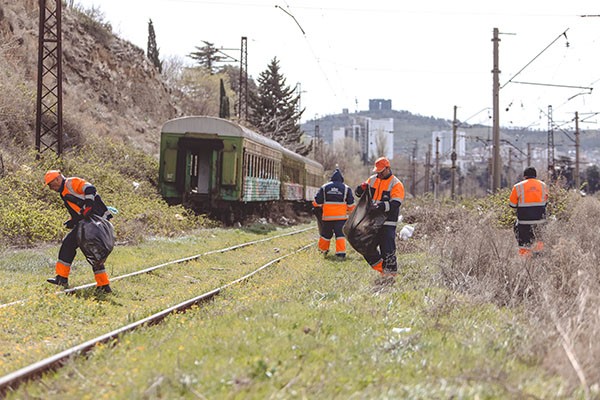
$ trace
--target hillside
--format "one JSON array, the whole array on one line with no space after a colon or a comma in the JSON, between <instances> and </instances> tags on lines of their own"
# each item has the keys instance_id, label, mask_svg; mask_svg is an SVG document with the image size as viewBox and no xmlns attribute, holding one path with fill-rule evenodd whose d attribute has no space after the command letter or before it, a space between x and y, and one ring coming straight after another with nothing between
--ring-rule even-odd
<instances>
[{"instance_id":1,"label":"hillside","mask_svg":"<svg viewBox=\"0 0 600 400\"><path fill-rule=\"evenodd\" d=\"M67 145L80 142L90 135L113 138L150 153L157 153L158 133L161 125L166 120L190 111L186 108L187 100L167 83L146 58L143 50L111 34L109 25L94 19L74 8L63 7L63 114ZM0 100L0 136L4 150L11 144L31 144L35 137L35 108L39 11L36 0L17 0L0 4L0 85L5 93Z\"/></svg>"}]
</instances>

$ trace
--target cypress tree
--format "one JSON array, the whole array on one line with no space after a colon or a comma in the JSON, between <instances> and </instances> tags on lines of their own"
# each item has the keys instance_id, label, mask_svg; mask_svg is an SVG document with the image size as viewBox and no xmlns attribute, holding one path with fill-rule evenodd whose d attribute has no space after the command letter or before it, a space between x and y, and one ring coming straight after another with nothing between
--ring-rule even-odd
<instances>
[{"instance_id":1,"label":"cypress tree","mask_svg":"<svg viewBox=\"0 0 600 400\"><path fill-rule=\"evenodd\" d=\"M224 82L222 78L220 80L220 98L219 117L222 118L226 119L230 117L229 100L228 96L226 94Z\"/></svg>"},{"instance_id":2,"label":"cypress tree","mask_svg":"<svg viewBox=\"0 0 600 400\"><path fill-rule=\"evenodd\" d=\"M156 43L156 38L152 20L150 18L148 25L148 37L147 52L147 56L152 63L157 69L162 74L162 63L159 58L159 50Z\"/></svg>"}]
</instances>

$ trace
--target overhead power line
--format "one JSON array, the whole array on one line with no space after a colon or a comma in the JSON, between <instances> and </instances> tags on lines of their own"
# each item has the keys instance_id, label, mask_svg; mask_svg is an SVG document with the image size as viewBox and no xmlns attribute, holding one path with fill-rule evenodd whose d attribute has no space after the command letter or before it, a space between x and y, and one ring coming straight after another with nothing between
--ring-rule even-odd
<instances>
[{"instance_id":1,"label":"overhead power line","mask_svg":"<svg viewBox=\"0 0 600 400\"><path fill-rule=\"evenodd\" d=\"M581 89L588 90L592 91L594 89L592 87L588 87L569 85L564 85L554 84L544 83L528 82L516 81L512 81L512 83L519 84L531 85L546 86L552 87L567 88Z\"/></svg>"},{"instance_id":2,"label":"overhead power line","mask_svg":"<svg viewBox=\"0 0 600 400\"><path fill-rule=\"evenodd\" d=\"M301 31L303 35L306 35L305 31L303 29L295 17L290 13L278 5L275 5L275 8L279 8L281 10L293 19Z\"/></svg>"},{"instance_id":3,"label":"overhead power line","mask_svg":"<svg viewBox=\"0 0 600 400\"><path fill-rule=\"evenodd\" d=\"M514 75L503 85L499 88L501 89L503 88L508 84L512 82L514 78L515 78L522 72L530 65L549 48L558 40L564 36L568 41L566 33L569 29L568 27L566 30L559 35L549 44L531 60L522 68ZM569 44L567 40L567 42L567 47Z\"/></svg>"}]
</instances>

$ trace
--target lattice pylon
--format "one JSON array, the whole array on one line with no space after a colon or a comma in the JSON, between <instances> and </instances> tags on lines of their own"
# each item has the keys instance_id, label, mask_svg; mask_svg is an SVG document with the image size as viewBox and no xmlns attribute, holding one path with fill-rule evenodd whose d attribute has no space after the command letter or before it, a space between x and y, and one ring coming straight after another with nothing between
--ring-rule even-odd
<instances>
[{"instance_id":1,"label":"lattice pylon","mask_svg":"<svg viewBox=\"0 0 600 400\"><path fill-rule=\"evenodd\" d=\"M37 96L36 121L36 150L40 153L50 150L54 151L57 155L61 155L63 150L62 97L62 45L61 22L61 0L39 0L39 8L40 12L39 25L38 59Z\"/></svg>"}]
</instances>

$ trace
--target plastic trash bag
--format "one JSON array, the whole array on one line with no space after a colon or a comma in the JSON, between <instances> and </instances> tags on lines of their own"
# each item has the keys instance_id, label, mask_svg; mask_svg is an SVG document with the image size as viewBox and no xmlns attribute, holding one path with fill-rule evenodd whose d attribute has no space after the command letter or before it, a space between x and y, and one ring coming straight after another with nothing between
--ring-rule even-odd
<instances>
[{"instance_id":1,"label":"plastic trash bag","mask_svg":"<svg viewBox=\"0 0 600 400\"><path fill-rule=\"evenodd\" d=\"M359 200L357 205L348 218L343 228L344 234L352 247L363 256L375 253L378 245L378 237L382 227L386 219L384 212L373 207L370 190L366 190Z\"/></svg>"},{"instance_id":2,"label":"plastic trash bag","mask_svg":"<svg viewBox=\"0 0 600 400\"><path fill-rule=\"evenodd\" d=\"M412 236L414 232L414 227L410 225L405 225L400 231L399 235L402 240L407 240L412 237Z\"/></svg>"},{"instance_id":3,"label":"plastic trash bag","mask_svg":"<svg viewBox=\"0 0 600 400\"><path fill-rule=\"evenodd\" d=\"M114 248L115 239L113 225L107 220L97 215L92 215L90 219L81 220L78 224L77 231L77 240L79 247L82 251L88 262L93 266L103 263Z\"/></svg>"}]
</instances>

